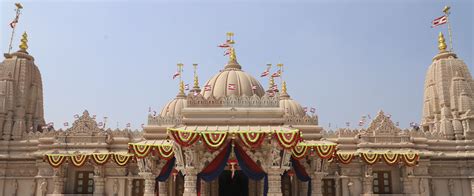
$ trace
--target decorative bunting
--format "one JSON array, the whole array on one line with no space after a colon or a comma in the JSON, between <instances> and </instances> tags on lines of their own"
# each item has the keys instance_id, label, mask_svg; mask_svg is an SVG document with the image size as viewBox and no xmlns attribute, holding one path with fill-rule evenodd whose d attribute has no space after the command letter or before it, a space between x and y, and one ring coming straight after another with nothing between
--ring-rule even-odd
<instances>
[{"instance_id":1,"label":"decorative bunting","mask_svg":"<svg viewBox=\"0 0 474 196\"><path fill-rule=\"evenodd\" d=\"M296 131L276 131L275 135L276 135L277 140L282 148L286 149L290 149L292 148L299 142L300 138L300 134L299 130L294 130Z\"/></svg>"},{"instance_id":2,"label":"decorative bunting","mask_svg":"<svg viewBox=\"0 0 474 196\"><path fill-rule=\"evenodd\" d=\"M265 133L261 132L242 132L238 134L239 137L241 142L245 147L253 149L258 148L260 147L263 142L265 137Z\"/></svg>"},{"instance_id":3,"label":"decorative bunting","mask_svg":"<svg viewBox=\"0 0 474 196\"><path fill-rule=\"evenodd\" d=\"M160 145L155 147L157 153L160 158L165 160L169 160L173 158L174 158L173 146L171 145Z\"/></svg>"},{"instance_id":4,"label":"decorative bunting","mask_svg":"<svg viewBox=\"0 0 474 196\"><path fill-rule=\"evenodd\" d=\"M379 155L375 153L361 153L361 159L368 164L371 165L375 164L379 159Z\"/></svg>"},{"instance_id":5,"label":"decorative bunting","mask_svg":"<svg viewBox=\"0 0 474 196\"><path fill-rule=\"evenodd\" d=\"M114 154L114 159L117 165L121 166L125 166L131 159L133 156L134 155L122 154Z\"/></svg>"},{"instance_id":6,"label":"decorative bunting","mask_svg":"<svg viewBox=\"0 0 474 196\"><path fill-rule=\"evenodd\" d=\"M92 160L98 165L102 165L106 163L110 157L110 154L106 153L93 153L92 155L91 153Z\"/></svg>"},{"instance_id":7,"label":"decorative bunting","mask_svg":"<svg viewBox=\"0 0 474 196\"><path fill-rule=\"evenodd\" d=\"M406 153L408 154L404 154L403 153L402 158L404 162L407 166L414 166L418 164L419 156L418 154L414 153Z\"/></svg>"},{"instance_id":8,"label":"decorative bunting","mask_svg":"<svg viewBox=\"0 0 474 196\"><path fill-rule=\"evenodd\" d=\"M151 151L152 147L151 145L146 145L134 144L130 144L130 145L132 148L136 157L139 158L143 158L147 156Z\"/></svg>"},{"instance_id":9,"label":"decorative bunting","mask_svg":"<svg viewBox=\"0 0 474 196\"><path fill-rule=\"evenodd\" d=\"M389 165L394 165L398 163L399 158L399 154L388 152L383 154L382 153L382 157L385 162Z\"/></svg>"},{"instance_id":10,"label":"decorative bunting","mask_svg":"<svg viewBox=\"0 0 474 196\"><path fill-rule=\"evenodd\" d=\"M304 145L299 145L295 146L292 150L293 157L298 160L304 158L307 154L308 150L308 146Z\"/></svg>"},{"instance_id":11,"label":"decorative bunting","mask_svg":"<svg viewBox=\"0 0 474 196\"><path fill-rule=\"evenodd\" d=\"M76 155L71 155L70 154L69 159L74 166L76 167L80 167L84 165L88 159L89 156L84 154L74 154Z\"/></svg>"},{"instance_id":12,"label":"decorative bunting","mask_svg":"<svg viewBox=\"0 0 474 196\"><path fill-rule=\"evenodd\" d=\"M51 166L56 168L60 166L66 159L68 155L56 154L47 154L46 157L48 162Z\"/></svg>"},{"instance_id":13,"label":"decorative bunting","mask_svg":"<svg viewBox=\"0 0 474 196\"><path fill-rule=\"evenodd\" d=\"M187 147L193 145L200 137L199 133L194 131L187 131L179 130L169 129L175 141L180 145L184 147Z\"/></svg>"},{"instance_id":14,"label":"decorative bunting","mask_svg":"<svg viewBox=\"0 0 474 196\"><path fill-rule=\"evenodd\" d=\"M337 160L342 163L345 164L349 164L352 160L354 158L354 154L350 153L339 153L335 154L337 155Z\"/></svg>"},{"instance_id":15,"label":"decorative bunting","mask_svg":"<svg viewBox=\"0 0 474 196\"><path fill-rule=\"evenodd\" d=\"M202 132L201 135L202 135L202 139L208 148L208 149L212 150L216 150L220 148L226 139L228 134L228 132L212 132L206 133L208 132Z\"/></svg>"},{"instance_id":16,"label":"decorative bunting","mask_svg":"<svg viewBox=\"0 0 474 196\"><path fill-rule=\"evenodd\" d=\"M336 145L318 145L316 146L315 146L317 154L323 159L325 159L329 158L333 156L336 148Z\"/></svg>"}]
</instances>

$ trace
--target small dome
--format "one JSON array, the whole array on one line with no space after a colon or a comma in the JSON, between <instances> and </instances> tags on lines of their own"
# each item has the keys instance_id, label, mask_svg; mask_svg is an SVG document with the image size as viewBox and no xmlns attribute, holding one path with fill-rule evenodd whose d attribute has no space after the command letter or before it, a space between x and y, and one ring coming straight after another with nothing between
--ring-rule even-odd
<instances>
[{"instance_id":1,"label":"small dome","mask_svg":"<svg viewBox=\"0 0 474 196\"><path fill-rule=\"evenodd\" d=\"M287 116L298 116L302 117L306 115L303 108L302 107L298 102L292 99L291 98L286 92L286 84L284 88L285 88L280 96L280 103L279 101L280 108L282 108Z\"/></svg>"},{"instance_id":2,"label":"small dome","mask_svg":"<svg viewBox=\"0 0 474 196\"><path fill-rule=\"evenodd\" d=\"M230 95L241 96L245 95L248 96L252 96L255 94L262 97L265 93L263 88L261 84L252 76L246 73L240 69L240 65L228 64L226 68L219 73L215 75L209 80L205 84L204 88L202 89L201 94L206 98L210 97L211 95L217 98L225 97ZM206 89L210 88L210 90Z\"/></svg>"},{"instance_id":3,"label":"small dome","mask_svg":"<svg viewBox=\"0 0 474 196\"><path fill-rule=\"evenodd\" d=\"M172 100L163 107L160 113L160 116L163 117L174 117L181 116L181 112L184 107L186 107L187 103L186 97L178 95L175 99Z\"/></svg>"}]
</instances>

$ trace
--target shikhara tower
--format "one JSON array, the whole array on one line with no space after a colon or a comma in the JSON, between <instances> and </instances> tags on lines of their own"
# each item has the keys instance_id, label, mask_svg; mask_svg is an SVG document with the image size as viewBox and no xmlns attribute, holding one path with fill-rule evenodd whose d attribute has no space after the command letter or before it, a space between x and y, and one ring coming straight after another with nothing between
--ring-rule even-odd
<instances>
[{"instance_id":1,"label":"shikhara tower","mask_svg":"<svg viewBox=\"0 0 474 196\"><path fill-rule=\"evenodd\" d=\"M441 32L438 39L439 45L439 52L434 58L426 73L424 89L423 115L421 124L423 131L427 131L443 135L447 139L454 139L458 140L467 139L471 140L474 139L474 104L473 100L474 90L474 82L466 64L452 51L448 51L444 36Z\"/></svg>"},{"instance_id":2,"label":"shikhara tower","mask_svg":"<svg viewBox=\"0 0 474 196\"><path fill-rule=\"evenodd\" d=\"M264 195L275 196L365 196L388 195L431 196L470 196L474 194L474 118L472 113L474 84L466 65L451 51L447 51L444 36L439 34L439 50L427 72L426 77L421 128L403 129L394 124L389 116L380 111L367 128L357 129L344 128L329 132L318 125L318 115L308 114L300 104L289 95L286 81L281 80L281 89L278 89L268 67L264 75L269 75L269 88L265 89L257 78L246 72L238 62L232 33L228 34L227 44L229 59L222 69L200 86L195 63L194 84L190 91L186 93L181 73L182 64L178 64L179 86L178 94L171 93L167 96L173 99L164 106L159 114L148 114L148 122L142 130L118 129L105 129L88 110L77 116L71 127L64 130L44 125L41 75L32 56L28 54L27 37L26 32L22 37L19 51L6 54L0 65L0 177L0 196L22 195L57 196L81 194L103 196L107 195L120 196L194 196L199 193L204 196L230 195L234 194L250 196ZM280 65L274 77L281 77L282 64Z\"/></svg>"}]
</instances>

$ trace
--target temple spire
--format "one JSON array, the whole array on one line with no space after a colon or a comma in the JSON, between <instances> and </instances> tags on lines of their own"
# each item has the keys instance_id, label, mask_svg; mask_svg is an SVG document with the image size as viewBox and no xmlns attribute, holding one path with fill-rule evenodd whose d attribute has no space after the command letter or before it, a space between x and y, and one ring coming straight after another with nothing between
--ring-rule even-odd
<instances>
[{"instance_id":1,"label":"temple spire","mask_svg":"<svg viewBox=\"0 0 474 196\"><path fill-rule=\"evenodd\" d=\"M237 61L237 59L235 49L233 45L235 44L234 37L233 39L234 34L233 32L229 32L225 35L227 35L226 42L220 45L219 46L219 47L224 48L226 48L226 50L224 54L229 56L229 60L226 66L224 67L227 69L241 69L241 67Z\"/></svg>"},{"instance_id":2,"label":"temple spire","mask_svg":"<svg viewBox=\"0 0 474 196\"><path fill-rule=\"evenodd\" d=\"M444 36L442 32L440 32L438 38L438 48L440 53L446 52L447 45L446 45Z\"/></svg>"}]
</instances>

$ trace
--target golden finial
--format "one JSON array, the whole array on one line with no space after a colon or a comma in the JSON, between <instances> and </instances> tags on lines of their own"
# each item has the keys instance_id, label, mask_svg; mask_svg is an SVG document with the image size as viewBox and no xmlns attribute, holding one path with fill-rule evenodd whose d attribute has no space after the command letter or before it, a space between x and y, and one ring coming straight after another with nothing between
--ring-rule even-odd
<instances>
[{"instance_id":1,"label":"golden finial","mask_svg":"<svg viewBox=\"0 0 474 196\"><path fill-rule=\"evenodd\" d=\"M198 64L193 64L194 70L194 87L195 89L199 88L199 84L197 72L197 68Z\"/></svg>"},{"instance_id":2,"label":"golden finial","mask_svg":"<svg viewBox=\"0 0 474 196\"><path fill-rule=\"evenodd\" d=\"M28 43L28 36L26 32L24 32L22 36L21 43L19 46L19 47L21 50L22 51L26 52L26 51L28 48L27 41Z\"/></svg>"},{"instance_id":3,"label":"golden finial","mask_svg":"<svg viewBox=\"0 0 474 196\"><path fill-rule=\"evenodd\" d=\"M179 92L180 94L184 94L184 83L181 79L179 86Z\"/></svg>"},{"instance_id":4,"label":"golden finial","mask_svg":"<svg viewBox=\"0 0 474 196\"><path fill-rule=\"evenodd\" d=\"M284 80L282 83L282 94L287 94L287 88L286 83Z\"/></svg>"},{"instance_id":5,"label":"golden finial","mask_svg":"<svg viewBox=\"0 0 474 196\"><path fill-rule=\"evenodd\" d=\"M19 3L15 3L15 5L17 8L18 9L23 9L23 6Z\"/></svg>"},{"instance_id":6,"label":"golden finial","mask_svg":"<svg viewBox=\"0 0 474 196\"><path fill-rule=\"evenodd\" d=\"M439 42L438 48L440 52L446 52L447 44L446 46L445 39L443 33L440 32L438 38L438 44Z\"/></svg>"},{"instance_id":7,"label":"golden finial","mask_svg":"<svg viewBox=\"0 0 474 196\"><path fill-rule=\"evenodd\" d=\"M227 43L230 44L235 44L235 41L233 39L234 33L232 32L227 32L226 36L227 34Z\"/></svg>"},{"instance_id":8,"label":"golden finial","mask_svg":"<svg viewBox=\"0 0 474 196\"><path fill-rule=\"evenodd\" d=\"M445 6L443 9L443 11L445 14L449 14L450 6Z\"/></svg>"}]
</instances>

